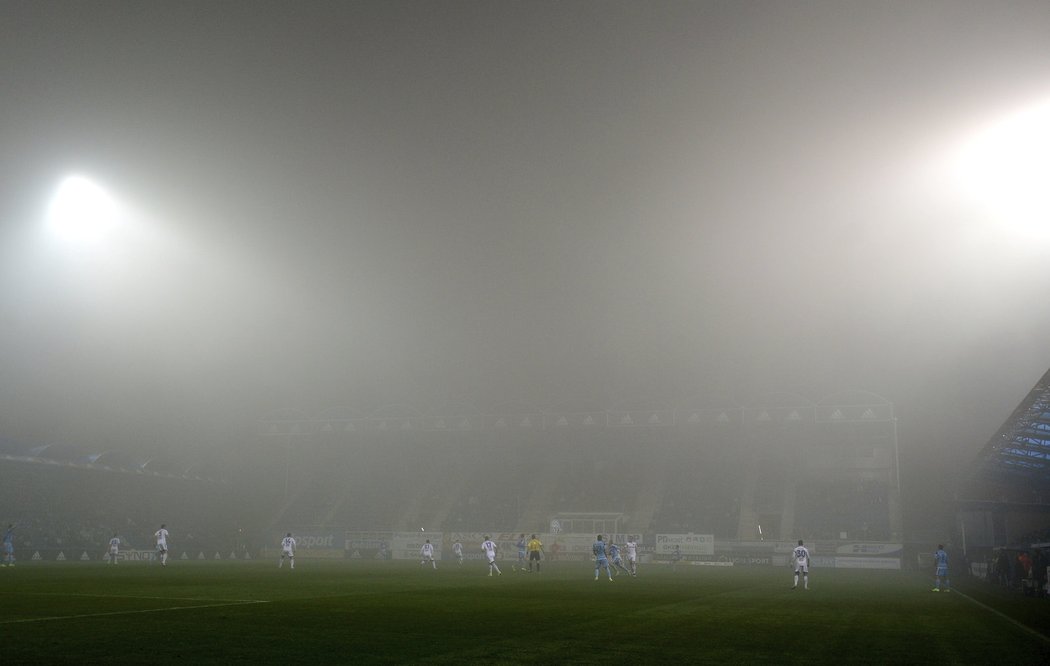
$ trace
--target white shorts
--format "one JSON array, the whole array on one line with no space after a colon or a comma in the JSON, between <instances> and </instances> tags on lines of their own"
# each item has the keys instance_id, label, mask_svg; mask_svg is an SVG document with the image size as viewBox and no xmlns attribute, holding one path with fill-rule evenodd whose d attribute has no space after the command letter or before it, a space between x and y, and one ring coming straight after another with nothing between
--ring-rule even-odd
<instances>
[{"instance_id":1,"label":"white shorts","mask_svg":"<svg viewBox=\"0 0 1050 666\"><path fill-rule=\"evenodd\" d=\"M795 573L808 573L808 567L809 567L808 563L802 562L797 562L795 566Z\"/></svg>"},{"instance_id":2,"label":"white shorts","mask_svg":"<svg viewBox=\"0 0 1050 666\"><path fill-rule=\"evenodd\" d=\"M118 553L118 548L114 547L111 547L109 551L110 556L111 555L117 555Z\"/></svg>"},{"instance_id":3,"label":"white shorts","mask_svg":"<svg viewBox=\"0 0 1050 666\"><path fill-rule=\"evenodd\" d=\"M162 552L166 552L168 548L166 542L158 542L156 547L158 551Z\"/></svg>"},{"instance_id":4,"label":"white shorts","mask_svg":"<svg viewBox=\"0 0 1050 666\"><path fill-rule=\"evenodd\" d=\"M291 550L285 549L283 552L283 556L294 557L294 552Z\"/></svg>"},{"instance_id":5,"label":"white shorts","mask_svg":"<svg viewBox=\"0 0 1050 666\"><path fill-rule=\"evenodd\" d=\"M494 563L496 558L495 555L488 555L488 562L489 564L493 564Z\"/></svg>"}]
</instances>

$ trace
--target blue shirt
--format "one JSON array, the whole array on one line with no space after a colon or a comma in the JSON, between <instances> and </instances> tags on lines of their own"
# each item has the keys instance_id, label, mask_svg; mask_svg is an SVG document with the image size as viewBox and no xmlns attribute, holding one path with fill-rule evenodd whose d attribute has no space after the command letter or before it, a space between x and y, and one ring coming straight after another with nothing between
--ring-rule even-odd
<instances>
[{"instance_id":1,"label":"blue shirt","mask_svg":"<svg viewBox=\"0 0 1050 666\"><path fill-rule=\"evenodd\" d=\"M526 542L524 539L520 539L517 543L517 545L519 552L524 553L526 550Z\"/></svg>"},{"instance_id":2,"label":"blue shirt","mask_svg":"<svg viewBox=\"0 0 1050 666\"><path fill-rule=\"evenodd\" d=\"M610 544L608 547L608 553L611 558L615 559L619 556L618 547L614 544Z\"/></svg>"},{"instance_id":3,"label":"blue shirt","mask_svg":"<svg viewBox=\"0 0 1050 666\"><path fill-rule=\"evenodd\" d=\"M605 543L600 540L594 542L592 546L592 550L597 559L602 560L606 559Z\"/></svg>"},{"instance_id":4,"label":"blue shirt","mask_svg":"<svg viewBox=\"0 0 1050 666\"><path fill-rule=\"evenodd\" d=\"M13 544L13 528L7 530L4 535L3 540L5 544Z\"/></svg>"},{"instance_id":5,"label":"blue shirt","mask_svg":"<svg viewBox=\"0 0 1050 666\"><path fill-rule=\"evenodd\" d=\"M934 557L938 568L947 568L948 564L948 557L947 553L943 550L939 550L935 552Z\"/></svg>"}]
</instances>

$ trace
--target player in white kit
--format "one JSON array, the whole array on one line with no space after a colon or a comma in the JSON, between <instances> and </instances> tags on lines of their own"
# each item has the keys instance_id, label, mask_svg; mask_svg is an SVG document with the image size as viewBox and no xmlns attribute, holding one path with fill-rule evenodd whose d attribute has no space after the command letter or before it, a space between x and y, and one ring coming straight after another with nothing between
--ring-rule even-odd
<instances>
[{"instance_id":1,"label":"player in white kit","mask_svg":"<svg viewBox=\"0 0 1050 666\"><path fill-rule=\"evenodd\" d=\"M295 568L294 562L296 542L291 532L288 532L281 542L282 554L279 564L279 568L283 567L283 564L286 557L289 559L291 571Z\"/></svg>"},{"instance_id":2,"label":"player in white kit","mask_svg":"<svg viewBox=\"0 0 1050 666\"><path fill-rule=\"evenodd\" d=\"M429 539L428 538L422 546L420 551L421 555L421 567L425 565L427 562L431 563L433 569L436 570L436 562L434 558L434 548Z\"/></svg>"},{"instance_id":3,"label":"player in white kit","mask_svg":"<svg viewBox=\"0 0 1050 666\"><path fill-rule=\"evenodd\" d=\"M803 540L799 539L797 547L792 551L792 561L794 564L794 583L791 589L796 589L800 573L802 574L804 585L804 589L808 590L808 572L810 560L809 550L803 544Z\"/></svg>"},{"instance_id":4,"label":"player in white kit","mask_svg":"<svg viewBox=\"0 0 1050 666\"><path fill-rule=\"evenodd\" d=\"M160 560L162 566L166 566L168 551L167 539L169 535L165 524L162 524L159 530L155 532L157 556Z\"/></svg>"},{"instance_id":5,"label":"player in white kit","mask_svg":"<svg viewBox=\"0 0 1050 666\"><path fill-rule=\"evenodd\" d=\"M459 565L462 565L464 558L462 547L462 545L458 540L452 546L454 556L456 557Z\"/></svg>"},{"instance_id":6,"label":"player in white kit","mask_svg":"<svg viewBox=\"0 0 1050 666\"><path fill-rule=\"evenodd\" d=\"M491 576L494 570L500 577L502 574L496 563L496 558L498 550L497 544L490 539L489 535L485 535L485 540L482 545L482 547L487 557L489 569L489 576Z\"/></svg>"},{"instance_id":7,"label":"player in white kit","mask_svg":"<svg viewBox=\"0 0 1050 666\"><path fill-rule=\"evenodd\" d=\"M118 562L117 558L119 554L120 539L115 532L109 541L108 562L110 564L117 564Z\"/></svg>"},{"instance_id":8,"label":"player in white kit","mask_svg":"<svg viewBox=\"0 0 1050 666\"><path fill-rule=\"evenodd\" d=\"M631 576L637 576L637 543L634 537L629 537L624 546L626 553L626 557Z\"/></svg>"}]
</instances>

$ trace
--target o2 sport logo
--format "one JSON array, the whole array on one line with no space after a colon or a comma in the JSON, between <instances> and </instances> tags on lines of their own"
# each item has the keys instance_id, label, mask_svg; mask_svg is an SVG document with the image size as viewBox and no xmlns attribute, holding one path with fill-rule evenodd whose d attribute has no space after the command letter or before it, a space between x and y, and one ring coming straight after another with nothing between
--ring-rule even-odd
<instances>
[{"instance_id":1,"label":"o2 sport logo","mask_svg":"<svg viewBox=\"0 0 1050 666\"><path fill-rule=\"evenodd\" d=\"M334 548L334 535L330 534L326 535L315 535L295 536L298 547L302 549L319 548Z\"/></svg>"}]
</instances>

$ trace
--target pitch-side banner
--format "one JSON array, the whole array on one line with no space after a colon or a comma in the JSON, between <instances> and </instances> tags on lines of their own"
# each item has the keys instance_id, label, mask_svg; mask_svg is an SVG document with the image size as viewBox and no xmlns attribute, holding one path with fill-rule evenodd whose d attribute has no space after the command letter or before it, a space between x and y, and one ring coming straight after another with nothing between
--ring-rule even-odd
<instances>
[{"instance_id":1,"label":"pitch-side banner","mask_svg":"<svg viewBox=\"0 0 1050 666\"><path fill-rule=\"evenodd\" d=\"M836 547L836 554L841 555L851 555L881 557L900 557L903 552L903 544L877 543L863 542L865 543L855 543L840 545Z\"/></svg>"},{"instance_id":2,"label":"pitch-side banner","mask_svg":"<svg viewBox=\"0 0 1050 666\"><path fill-rule=\"evenodd\" d=\"M344 538L341 530L332 529L303 527L305 528L290 530L296 542L295 551L296 556L302 558L312 558L337 559L345 557ZM266 557L279 557L281 553L281 542L286 533L273 533L271 545L267 545L263 552Z\"/></svg>"},{"instance_id":3,"label":"pitch-side banner","mask_svg":"<svg viewBox=\"0 0 1050 666\"><path fill-rule=\"evenodd\" d=\"M657 534L655 554L660 555L671 555L675 550L675 546L679 546L679 552L684 555L697 555L710 556L714 555L714 536L707 534Z\"/></svg>"},{"instance_id":4,"label":"pitch-side banner","mask_svg":"<svg viewBox=\"0 0 1050 666\"><path fill-rule=\"evenodd\" d=\"M542 542L543 556L546 561L593 559L591 548L596 535L563 533L558 534L536 533L537 538ZM446 540L446 547L451 552L451 545L457 541L461 542L466 559L483 559L481 547L485 534L477 532L451 532ZM499 548L499 559L504 560L516 560L518 550L516 545L521 533L507 532L493 532L488 534ZM526 533L525 538L527 542L531 536L531 533Z\"/></svg>"},{"instance_id":5,"label":"pitch-side banner","mask_svg":"<svg viewBox=\"0 0 1050 666\"><path fill-rule=\"evenodd\" d=\"M884 569L899 570L901 562L899 558L885 557L834 557L834 568L840 568L863 569Z\"/></svg>"},{"instance_id":6,"label":"pitch-side banner","mask_svg":"<svg viewBox=\"0 0 1050 666\"><path fill-rule=\"evenodd\" d=\"M434 547L434 560L441 560L443 533L437 532L432 533L426 532L392 532L391 537L391 547L392 559L399 560L412 560L421 558L421 548L428 538Z\"/></svg>"},{"instance_id":7,"label":"pitch-side banner","mask_svg":"<svg viewBox=\"0 0 1050 666\"><path fill-rule=\"evenodd\" d=\"M445 546L450 552L453 543L460 542L467 559L482 559L482 552L481 545L485 539L486 533L476 532L453 532L448 534ZM487 534L497 545L500 559L517 558L517 544L521 533L495 531ZM554 539L547 534L537 533L537 537L541 542L545 551L549 553L549 548ZM531 533L526 533L525 538L526 542L531 538Z\"/></svg>"},{"instance_id":8,"label":"pitch-side banner","mask_svg":"<svg viewBox=\"0 0 1050 666\"><path fill-rule=\"evenodd\" d=\"M389 531L347 531L345 534L345 547L347 551L360 550L379 550L383 544L389 545L391 541L393 533Z\"/></svg>"},{"instance_id":9,"label":"pitch-side banner","mask_svg":"<svg viewBox=\"0 0 1050 666\"><path fill-rule=\"evenodd\" d=\"M125 549L119 551L118 559L126 561L150 561L156 553L154 550L137 549ZM109 556L108 551L103 554L102 559L106 560Z\"/></svg>"},{"instance_id":10,"label":"pitch-side banner","mask_svg":"<svg viewBox=\"0 0 1050 666\"><path fill-rule=\"evenodd\" d=\"M296 551L334 549L342 550L344 546L344 538L341 530L308 529L292 530L293 537L296 541ZM285 533L276 533L272 536L274 547L279 548Z\"/></svg>"}]
</instances>

